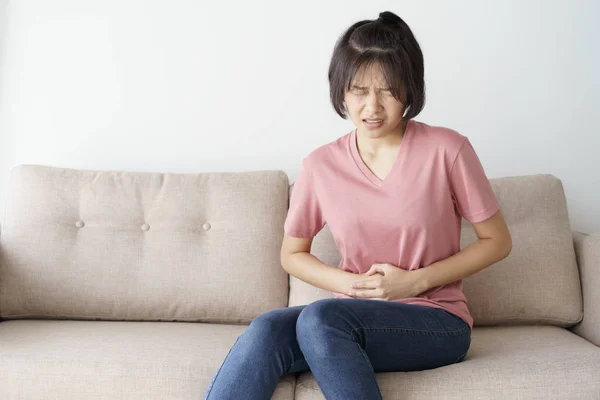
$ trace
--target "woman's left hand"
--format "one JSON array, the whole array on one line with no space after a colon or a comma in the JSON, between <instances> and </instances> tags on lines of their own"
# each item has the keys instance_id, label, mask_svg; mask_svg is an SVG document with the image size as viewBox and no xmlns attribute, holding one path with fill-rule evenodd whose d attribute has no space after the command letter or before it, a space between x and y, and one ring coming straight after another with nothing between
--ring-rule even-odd
<instances>
[{"instance_id":1,"label":"woman's left hand","mask_svg":"<svg viewBox=\"0 0 600 400\"><path fill-rule=\"evenodd\" d=\"M391 264L373 264L367 272L359 275L352 285L347 295L357 298L363 298L377 300L396 300L411 297L415 297L421 293L418 289L418 275L414 271L406 270Z\"/></svg>"}]
</instances>

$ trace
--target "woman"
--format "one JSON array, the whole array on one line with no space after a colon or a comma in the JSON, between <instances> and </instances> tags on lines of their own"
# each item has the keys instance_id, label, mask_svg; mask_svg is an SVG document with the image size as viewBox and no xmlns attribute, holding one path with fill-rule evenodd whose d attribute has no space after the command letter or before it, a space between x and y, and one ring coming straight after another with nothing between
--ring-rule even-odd
<instances>
[{"instance_id":1,"label":"woman","mask_svg":"<svg viewBox=\"0 0 600 400\"><path fill-rule=\"evenodd\" d=\"M451 129L432 126L413 120L424 107L424 70L421 50L409 27L401 18L390 12L382 12L377 20L366 20L355 23L339 39L335 47L329 70L331 100L337 113L345 119L348 115L356 127L353 131L311 152L303 161L292 192L281 252L282 265L287 272L312 285L331 291L334 297L306 305L272 310L257 317L237 340L209 385L205 399L269 399L283 374L311 371L326 399L382 399L374 372L424 370L460 362L464 359L470 346L473 323L462 290L462 279L506 257L512 249L511 238L496 198L479 160L468 139ZM342 257L339 268L332 268L310 254L312 239L324 226L327 222ZM480 240L460 251L461 216L472 224Z\"/></svg>"}]
</instances>

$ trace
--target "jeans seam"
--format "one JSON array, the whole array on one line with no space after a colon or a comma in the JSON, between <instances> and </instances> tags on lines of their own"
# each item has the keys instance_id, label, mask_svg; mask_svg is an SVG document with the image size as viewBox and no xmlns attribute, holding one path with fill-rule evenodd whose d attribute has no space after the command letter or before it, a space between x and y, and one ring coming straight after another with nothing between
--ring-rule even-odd
<instances>
[{"instance_id":1,"label":"jeans seam","mask_svg":"<svg viewBox=\"0 0 600 400\"><path fill-rule=\"evenodd\" d=\"M353 328L349 331L346 332L352 336L353 336L355 330L359 329L374 330L394 330L410 332L415 332L431 334L444 335L448 335L454 333L458 335L464 333L466 329L470 329L468 325L463 321L465 325L462 329L450 331L444 330L433 330L423 329L401 328L387 328L389 327L373 328L361 327ZM351 311L352 311L351 307L344 303L339 303L344 306Z\"/></svg>"},{"instance_id":2,"label":"jeans seam","mask_svg":"<svg viewBox=\"0 0 600 400\"><path fill-rule=\"evenodd\" d=\"M455 363L459 362L462 358L463 359L463 361L466 356L468 352L468 350L465 352L456 359Z\"/></svg>"},{"instance_id":3,"label":"jeans seam","mask_svg":"<svg viewBox=\"0 0 600 400\"><path fill-rule=\"evenodd\" d=\"M458 335L465 332L468 328L468 326L458 330L447 331L437 330L422 329L400 328L378 327L377 328L373 327L369 328L367 327L361 327L353 328L350 333L353 334L355 330L361 329L368 330L395 331L399 331L414 332L431 334L438 335L446 335L446 336L454 334Z\"/></svg>"},{"instance_id":4,"label":"jeans seam","mask_svg":"<svg viewBox=\"0 0 600 400\"><path fill-rule=\"evenodd\" d=\"M375 386L379 389L379 385L378 385L375 373L375 371L370 360L368 356L358 341L354 340L353 340L356 344L359 350L359 351L363 356L369 366L371 371L373 372L371 375L375 382Z\"/></svg>"},{"instance_id":5,"label":"jeans seam","mask_svg":"<svg viewBox=\"0 0 600 400\"><path fill-rule=\"evenodd\" d=\"M204 400L208 400L208 399L213 388L217 378L222 368L230 354L233 348L237 343L239 339L239 335L236 340L229 350L225 358L218 369L214 377L211 382L205 397Z\"/></svg>"}]
</instances>

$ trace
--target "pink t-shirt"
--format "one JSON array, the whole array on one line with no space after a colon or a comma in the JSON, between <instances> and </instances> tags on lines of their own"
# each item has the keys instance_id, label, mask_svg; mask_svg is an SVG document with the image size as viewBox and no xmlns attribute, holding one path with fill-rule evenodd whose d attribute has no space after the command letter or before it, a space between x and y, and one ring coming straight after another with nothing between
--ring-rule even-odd
<instances>
[{"instance_id":1,"label":"pink t-shirt","mask_svg":"<svg viewBox=\"0 0 600 400\"><path fill-rule=\"evenodd\" d=\"M341 256L338 268L355 273L365 273L375 263L387 263L409 270L417 269L447 258L460 251L461 217L472 223L484 221L495 214L500 207L480 161L468 138L449 128L432 126L415 120L409 120L401 143L398 157L386 178L382 181L369 169L360 156L356 143L356 130L316 149L303 159L292 193L284 230L288 236L303 238L314 237L327 223ZM430 289L417 297L400 299L395 301L441 308L463 319L472 330L473 323L462 288L462 280ZM346 294L332 292L334 297L349 298Z\"/></svg>"}]
</instances>

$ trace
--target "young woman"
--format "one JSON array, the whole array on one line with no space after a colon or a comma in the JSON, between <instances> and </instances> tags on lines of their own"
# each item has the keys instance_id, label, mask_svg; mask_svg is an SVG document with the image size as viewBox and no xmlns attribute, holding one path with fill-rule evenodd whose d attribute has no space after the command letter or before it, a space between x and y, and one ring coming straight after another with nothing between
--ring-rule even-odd
<instances>
[{"instance_id":1,"label":"young woman","mask_svg":"<svg viewBox=\"0 0 600 400\"><path fill-rule=\"evenodd\" d=\"M374 372L424 370L461 362L469 350L473 323L462 290L462 279L506 257L512 249L511 237L501 213L500 207L482 166L468 138L448 128L433 126L414 120L425 104L423 54L408 25L392 12L382 12L377 20L363 20L352 25L336 42L329 70L330 94L334 109L343 118L350 117L356 129L316 149L304 158L292 191L281 252L282 265L287 272L312 285L331 291L334 297L306 305L272 310L257 317L237 340L209 385L205 395L207 399L269 399L283 374L310 371L328 400L382 399ZM327 223L342 256L339 268L332 268L310 254L312 239ZM460 245L461 217L472 223L479 240L461 251Z\"/></svg>"}]
</instances>

